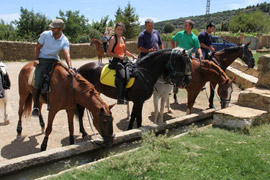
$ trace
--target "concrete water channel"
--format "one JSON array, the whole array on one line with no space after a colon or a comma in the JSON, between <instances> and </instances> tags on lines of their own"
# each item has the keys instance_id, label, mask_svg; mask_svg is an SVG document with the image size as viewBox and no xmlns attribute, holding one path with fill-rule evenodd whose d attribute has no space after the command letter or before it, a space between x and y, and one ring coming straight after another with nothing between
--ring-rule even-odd
<instances>
[{"instance_id":1,"label":"concrete water channel","mask_svg":"<svg viewBox=\"0 0 270 180\"><path fill-rule=\"evenodd\" d=\"M188 126L194 123L200 126L204 126L210 124L212 120L214 109L209 109L197 114L193 114L170 120L165 123L157 125L153 125L139 129L135 129L116 134L115 141L113 147L108 149L103 149L105 148L96 144L100 142L96 139L95 143L83 142L78 144L38 153L24 157L13 159L12 162L0 165L0 179L7 180L15 179L22 180L29 180L38 178L49 175L58 173L64 170L68 169L95 161L99 159L104 158L112 154L116 154L128 151L136 148L140 146L140 141L138 141L142 136L143 132L154 130L157 133L164 133L168 128L168 135L171 136L177 135L188 131Z\"/></svg>"}]
</instances>

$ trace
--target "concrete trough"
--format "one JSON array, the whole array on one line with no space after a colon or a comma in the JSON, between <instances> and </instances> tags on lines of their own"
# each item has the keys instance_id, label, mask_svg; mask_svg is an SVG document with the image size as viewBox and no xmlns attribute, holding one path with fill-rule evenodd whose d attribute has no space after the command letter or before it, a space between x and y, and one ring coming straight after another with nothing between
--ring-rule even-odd
<instances>
[{"instance_id":1,"label":"concrete trough","mask_svg":"<svg viewBox=\"0 0 270 180\"><path fill-rule=\"evenodd\" d=\"M59 160L77 155L83 153L91 151L96 150L103 147L96 144L101 140L94 140L94 142L87 141L76 144L63 147L57 148L42 152L21 157L1 162L0 167L0 177L6 174L8 174L35 166L40 165ZM143 132L146 132L152 130L156 132L160 132L169 129L177 127L183 125L195 122L199 120L207 119L212 118L215 110L214 109L210 109L201 112L197 114L192 114L174 119L168 120L166 122L155 125L147 126L139 129L135 129L118 133L117 133L114 141L114 145L123 143L129 141L135 140L142 137Z\"/></svg>"},{"instance_id":2,"label":"concrete trough","mask_svg":"<svg viewBox=\"0 0 270 180\"><path fill-rule=\"evenodd\" d=\"M259 110L240 106L237 105L216 111L213 116L213 127L218 127L232 129L236 129L241 130L248 133L251 126L257 125L261 124L265 122L269 122L269 115L267 111Z\"/></svg>"}]
</instances>

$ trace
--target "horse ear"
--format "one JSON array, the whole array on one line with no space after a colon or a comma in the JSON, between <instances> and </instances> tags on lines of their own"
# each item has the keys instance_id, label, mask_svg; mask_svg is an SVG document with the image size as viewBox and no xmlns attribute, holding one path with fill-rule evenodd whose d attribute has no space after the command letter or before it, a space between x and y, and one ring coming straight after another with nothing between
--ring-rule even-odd
<instances>
[{"instance_id":1,"label":"horse ear","mask_svg":"<svg viewBox=\"0 0 270 180\"><path fill-rule=\"evenodd\" d=\"M116 104L117 103L110 105L109 106L110 111Z\"/></svg>"},{"instance_id":2,"label":"horse ear","mask_svg":"<svg viewBox=\"0 0 270 180\"><path fill-rule=\"evenodd\" d=\"M251 42L249 41L250 42L246 42L245 45L246 47L250 45Z\"/></svg>"},{"instance_id":3,"label":"horse ear","mask_svg":"<svg viewBox=\"0 0 270 180\"><path fill-rule=\"evenodd\" d=\"M192 50L192 48L188 50L187 51L187 55L189 55Z\"/></svg>"}]
</instances>

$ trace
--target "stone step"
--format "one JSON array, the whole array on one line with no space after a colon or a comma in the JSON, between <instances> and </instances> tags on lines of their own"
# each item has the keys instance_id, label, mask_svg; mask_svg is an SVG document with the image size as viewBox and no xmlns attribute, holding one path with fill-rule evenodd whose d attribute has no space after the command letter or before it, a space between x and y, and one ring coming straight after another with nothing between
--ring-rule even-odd
<instances>
[{"instance_id":1,"label":"stone step","mask_svg":"<svg viewBox=\"0 0 270 180\"><path fill-rule=\"evenodd\" d=\"M213 116L213 127L219 127L224 128L241 130L248 133L251 126L258 125L267 122L269 122L269 115L267 111L259 110L246 107L238 106L239 105L235 105L230 107L216 111Z\"/></svg>"},{"instance_id":2,"label":"stone step","mask_svg":"<svg viewBox=\"0 0 270 180\"><path fill-rule=\"evenodd\" d=\"M249 88L243 91L239 94L237 105L253 108L270 112L270 90L268 89L262 89L255 87L253 88Z\"/></svg>"},{"instance_id":3,"label":"stone step","mask_svg":"<svg viewBox=\"0 0 270 180\"><path fill-rule=\"evenodd\" d=\"M240 84L240 88L243 89L254 87L255 87L256 84L258 80L259 79L251 75L245 73L230 66L226 69L226 74L230 77L232 78L236 76L235 82L238 84Z\"/></svg>"}]
</instances>

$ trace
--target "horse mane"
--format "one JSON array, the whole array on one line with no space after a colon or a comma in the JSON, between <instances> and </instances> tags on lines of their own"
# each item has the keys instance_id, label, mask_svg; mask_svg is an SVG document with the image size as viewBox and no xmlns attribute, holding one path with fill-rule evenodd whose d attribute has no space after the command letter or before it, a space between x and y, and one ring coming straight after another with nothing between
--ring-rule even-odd
<instances>
[{"instance_id":1,"label":"horse mane","mask_svg":"<svg viewBox=\"0 0 270 180\"><path fill-rule=\"evenodd\" d=\"M74 77L79 84L79 88L83 90L85 92L89 92L94 94L101 103L101 104L106 105L106 103L101 99L100 94L94 87L95 86L88 81L82 76L79 74L78 74L75 76Z\"/></svg>"},{"instance_id":2,"label":"horse mane","mask_svg":"<svg viewBox=\"0 0 270 180\"><path fill-rule=\"evenodd\" d=\"M148 60L153 58L154 57L159 55L165 52L166 51L170 51L173 49L162 49L157 51L149 53L145 56L137 61L137 65L138 64L142 63Z\"/></svg>"},{"instance_id":3,"label":"horse mane","mask_svg":"<svg viewBox=\"0 0 270 180\"><path fill-rule=\"evenodd\" d=\"M202 63L205 67L210 69L211 68L215 69L217 72L225 77L225 79L229 79L229 78L225 72L217 65L213 62L208 60L203 60L201 61Z\"/></svg>"},{"instance_id":4,"label":"horse mane","mask_svg":"<svg viewBox=\"0 0 270 180\"><path fill-rule=\"evenodd\" d=\"M95 41L99 43L100 44L102 44L102 42L95 38L91 38L93 39L90 41Z\"/></svg>"},{"instance_id":5,"label":"horse mane","mask_svg":"<svg viewBox=\"0 0 270 180\"><path fill-rule=\"evenodd\" d=\"M106 104L101 98L98 91L95 89L93 84L92 84L79 74L76 74L74 77L79 84L79 88L83 90L85 92L90 92L94 94L101 103L101 104L106 105ZM61 62L57 62L56 66L57 65L58 65L65 69L68 73L68 68Z\"/></svg>"},{"instance_id":6,"label":"horse mane","mask_svg":"<svg viewBox=\"0 0 270 180\"><path fill-rule=\"evenodd\" d=\"M232 47L228 47L216 52L217 53L214 53L219 55L227 52L228 53L232 53L237 51L241 48L239 46L236 46Z\"/></svg>"}]
</instances>

